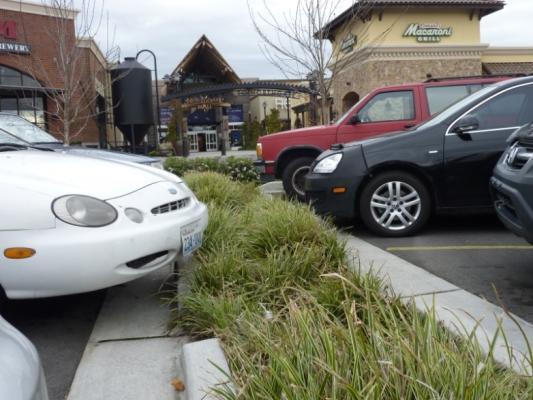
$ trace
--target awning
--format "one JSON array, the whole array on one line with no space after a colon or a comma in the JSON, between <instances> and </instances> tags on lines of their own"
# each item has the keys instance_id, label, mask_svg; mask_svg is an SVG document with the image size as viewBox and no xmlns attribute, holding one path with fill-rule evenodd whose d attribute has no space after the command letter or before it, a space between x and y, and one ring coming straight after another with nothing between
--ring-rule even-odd
<instances>
[{"instance_id":1,"label":"awning","mask_svg":"<svg viewBox=\"0 0 533 400\"><path fill-rule=\"evenodd\" d=\"M529 74L533 74L533 62L501 62L497 63L483 63L483 70L486 74L491 75L523 74L527 75Z\"/></svg>"}]
</instances>

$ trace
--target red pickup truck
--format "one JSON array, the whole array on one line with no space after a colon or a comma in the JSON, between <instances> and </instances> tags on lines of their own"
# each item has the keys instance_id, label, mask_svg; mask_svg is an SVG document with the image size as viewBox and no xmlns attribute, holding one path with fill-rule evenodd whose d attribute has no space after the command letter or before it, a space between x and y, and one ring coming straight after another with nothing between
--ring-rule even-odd
<instances>
[{"instance_id":1,"label":"red pickup truck","mask_svg":"<svg viewBox=\"0 0 533 400\"><path fill-rule=\"evenodd\" d=\"M311 164L318 155L333 144L360 140L390 132L406 130L429 119L452 104L487 85L514 77L510 76L492 76L434 79L419 83L385 87L374 90L364 97L348 111L331 124L287 131L260 137L257 146L257 159L254 163L259 172L282 180L285 191L291 197L304 199L303 182Z\"/></svg>"}]
</instances>

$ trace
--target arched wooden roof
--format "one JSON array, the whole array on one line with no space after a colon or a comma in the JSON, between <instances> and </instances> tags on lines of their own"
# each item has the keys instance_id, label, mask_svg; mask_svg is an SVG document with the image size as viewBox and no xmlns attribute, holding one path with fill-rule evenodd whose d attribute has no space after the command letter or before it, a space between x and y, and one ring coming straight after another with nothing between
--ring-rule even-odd
<instances>
[{"instance_id":1,"label":"arched wooden roof","mask_svg":"<svg viewBox=\"0 0 533 400\"><path fill-rule=\"evenodd\" d=\"M221 94L239 90L245 90L249 91L264 90L281 91L289 93L301 93L318 95L318 92L305 86L275 82L263 81L255 81L255 82L228 84L213 85L196 88L176 93L170 94L163 98L163 101L168 101L174 99L183 99L198 96L205 96Z\"/></svg>"}]
</instances>

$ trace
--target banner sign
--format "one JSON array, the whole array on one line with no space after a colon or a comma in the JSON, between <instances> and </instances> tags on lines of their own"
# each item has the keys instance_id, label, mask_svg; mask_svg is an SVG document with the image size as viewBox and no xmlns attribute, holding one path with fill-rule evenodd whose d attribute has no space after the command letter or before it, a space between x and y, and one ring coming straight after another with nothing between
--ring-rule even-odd
<instances>
[{"instance_id":1,"label":"banner sign","mask_svg":"<svg viewBox=\"0 0 533 400\"><path fill-rule=\"evenodd\" d=\"M244 118L243 105L232 105L228 110L228 119L230 123L236 123L243 122Z\"/></svg>"},{"instance_id":2,"label":"banner sign","mask_svg":"<svg viewBox=\"0 0 533 400\"><path fill-rule=\"evenodd\" d=\"M160 121L161 125L168 125L171 120L173 111L170 107L161 107L160 110Z\"/></svg>"},{"instance_id":3,"label":"banner sign","mask_svg":"<svg viewBox=\"0 0 533 400\"><path fill-rule=\"evenodd\" d=\"M403 35L405 37L415 37L418 42L440 42L443 37L450 37L453 33L453 29L450 27L442 27L441 25L432 23L433 24L427 24L411 23L407 28Z\"/></svg>"},{"instance_id":4,"label":"banner sign","mask_svg":"<svg viewBox=\"0 0 533 400\"><path fill-rule=\"evenodd\" d=\"M4 52L20 54L30 54L31 52L31 46L26 44L15 43L7 42L0 42L0 52Z\"/></svg>"}]
</instances>

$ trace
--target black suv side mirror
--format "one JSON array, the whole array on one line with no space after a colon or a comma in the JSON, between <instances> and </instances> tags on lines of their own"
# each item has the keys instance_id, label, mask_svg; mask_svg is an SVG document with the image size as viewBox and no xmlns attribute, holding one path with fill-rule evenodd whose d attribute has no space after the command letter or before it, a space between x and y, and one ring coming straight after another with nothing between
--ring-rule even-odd
<instances>
[{"instance_id":1,"label":"black suv side mirror","mask_svg":"<svg viewBox=\"0 0 533 400\"><path fill-rule=\"evenodd\" d=\"M453 132L459 135L462 135L467 133L470 131L477 130L479 127L479 122L476 116L470 115L466 115L458 121L456 125L453 130Z\"/></svg>"},{"instance_id":2,"label":"black suv side mirror","mask_svg":"<svg viewBox=\"0 0 533 400\"><path fill-rule=\"evenodd\" d=\"M361 121L360 117L356 114L349 119L349 124L351 125L355 125L361 123Z\"/></svg>"}]
</instances>

